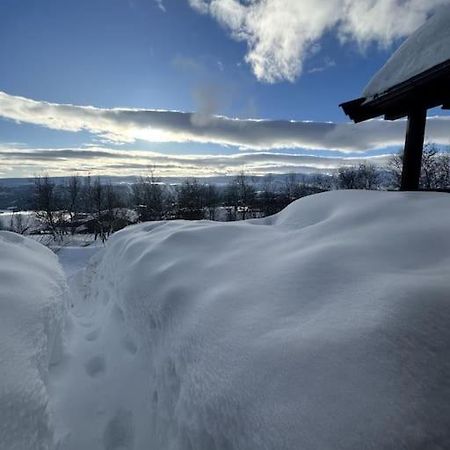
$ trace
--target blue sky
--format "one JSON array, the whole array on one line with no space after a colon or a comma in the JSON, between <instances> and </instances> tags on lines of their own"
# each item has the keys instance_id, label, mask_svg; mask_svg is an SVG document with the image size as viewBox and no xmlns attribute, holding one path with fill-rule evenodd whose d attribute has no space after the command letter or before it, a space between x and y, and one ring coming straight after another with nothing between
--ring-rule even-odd
<instances>
[{"instance_id":1,"label":"blue sky","mask_svg":"<svg viewBox=\"0 0 450 450\"><path fill-rule=\"evenodd\" d=\"M210 0L164 0L161 4L154 0L1 0L0 9L0 90L10 98L20 97L54 104L91 105L101 109L128 108L190 112L203 112L207 115L222 115L233 118L346 123L346 119L337 104L359 96L369 79L385 62L405 36L376 37L346 34L335 24L323 25L318 18L317 29L310 29L301 52L284 48L279 51L288 55L278 66L289 65L293 70L274 69L276 80L268 80L272 69L265 63L263 72L249 60L252 40L268 41L263 50L253 50L268 61L277 49L272 39L262 35L267 31L254 25L244 25L244 32L230 26L236 19L223 9L213 9ZM197 142L191 139L132 139L122 143L115 139L106 139L84 126L82 131L69 131L26 119L3 116L0 120L0 149L77 149L102 148L117 152L134 151L143 157L154 154L170 156L184 155L194 160L195 155L232 155L241 156L255 150L225 142ZM27 176L49 166L25 158L21 161L10 158L0 166L0 176ZM311 155L311 148L283 145L281 149L275 146L256 150L295 155ZM58 161L49 170L57 175L77 169L78 161ZM343 156L328 145L322 149L315 145L314 152L319 156ZM405 35L420 24L430 11L420 11ZM305 17L306 22L290 24L294 33L310 26ZM86 171L97 172L94 159L89 157L90 165L83 166ZM357 156L357 149L346 150L346 156ZM381 143L381 147L370 154L386 153ZM278 26L283 17L274 19L274 27ZM323 0L324 5L334 1L337 5L339 0ZM311 0L304 0L305 7L310 7ZM299 163L291 168L304 167ZM271 170L269 165L261 171Z\"/></svg>"}]
</instances>

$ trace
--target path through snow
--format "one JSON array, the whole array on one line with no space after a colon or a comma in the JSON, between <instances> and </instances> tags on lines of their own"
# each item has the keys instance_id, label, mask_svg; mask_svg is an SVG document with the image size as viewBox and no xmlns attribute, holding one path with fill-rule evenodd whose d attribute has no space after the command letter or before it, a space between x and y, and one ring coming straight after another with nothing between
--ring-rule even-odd
<instances>
[{"instance_id":1,"label":"path through snow","mask_svg":"<svg viewBox=\"0 0 450 450\"><path fill-rule=\"evenodd\" d=\"M65 247L58 254L61 264L66 272L71 293L71 308L67 322L65 338L66 355L62 363L53 369L50 379L49 390L53 408L56 432L55 439L59 443L58 450L100 449L107 450L141 448L144 444L135 441L136 429L142 428L137 435L147 439L144 424L138 419L146 416L147 400L143 394L142 384L145 377L145 366L137 354L138 350L136 343L129 337L123 323L123 314L112 302L100 304L92 298L88 286L88 280L95 270L95 260L89 265L89 261L97 252L102 253L101 248L94 246L87 247Z\"/></svg>"}]
</instances>

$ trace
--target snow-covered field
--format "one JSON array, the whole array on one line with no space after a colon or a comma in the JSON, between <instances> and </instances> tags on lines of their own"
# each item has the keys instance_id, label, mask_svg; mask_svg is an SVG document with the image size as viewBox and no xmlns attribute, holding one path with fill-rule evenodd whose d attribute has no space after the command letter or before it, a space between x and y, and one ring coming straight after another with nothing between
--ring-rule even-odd
<instances>
[{"instance_id":1,"label":"snow-covered field","mask_svg":"<svg viewBox=\"0 0 450 450\"><path fill-rule=\"evenodd\" d=\"M64 304L65 282L52 254L29 240L0 231L0 336L0 449L135 449L139 450L290 449L450 449L450 195L431 193L338 192L304 197L273 218L231 223L199 222L161 222L136 225L116 233L105 248L65 248L58 254L68 276L71 298ZM55 353L42 336L58 336L63 312L66 318L63 353ZM11 265L3 250L16 259ZM38 256L44 263L33 263Z\"/></svg>"}]
</instances>

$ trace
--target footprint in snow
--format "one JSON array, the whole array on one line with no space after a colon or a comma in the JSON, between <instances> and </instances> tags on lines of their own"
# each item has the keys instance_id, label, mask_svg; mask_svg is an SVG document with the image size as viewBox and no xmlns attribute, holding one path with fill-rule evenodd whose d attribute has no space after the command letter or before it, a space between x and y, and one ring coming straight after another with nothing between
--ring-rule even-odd
<instances>
[{"instance_id":1,"label":"footprint in snow","mask_svg":"<svg viewBox=\"0 0 450 450\"><path fill-rule=\"evenodd\" d=\"M98 329L92 331L87 334L86 333L85 339L88 341L94 341L98 338L100 334L100 330Z\"/></svg>"},{"instance_id":2,"label":"footprint in snow","mask_svg":"<svg viewBox=\"0 0 450 450\"><path fill-rule=\"evenodd\" d=\"M122 342L124 347L130 354L134 355L136 354L138 349L136 344L132 338L128 335L126 335L123 340Z\"/></svg>"},{"instance_id":3,"label":"footprint in snow","mask_svg":"<svg viewBox=\"0 0 450 450\"><path fill-rule=\"evenodd\" d=\"M132 450L134 446L134 436L133 415L131 411L123 409L120 409L111 420L110 419L106 426L103 435L103 445L105 450Z\"/></svg>"},{"instance_id":4,"label":"footprint in snow","mask_svg":"<svg viewBox=\"0 0 450 450\"><path fill-rule=\"evenodd\" d=\"M111 316L118 322L124 322L125 319L123 311L118 305L114 305L111 312Z\"/></svg>"},{"instance_id":5,"label":"footprint in snow","mask_svg":"<svg viewBox=\"0 0 450 450\"><path fill-rule=\"evenodd\" d=\"M106 364L105 359L103 356L95 356L90 359L86 362L85 367L87 374L92 377L95 377L99 375L104 372L105 372L106 368Z\"/></svg>"}]
</instances>

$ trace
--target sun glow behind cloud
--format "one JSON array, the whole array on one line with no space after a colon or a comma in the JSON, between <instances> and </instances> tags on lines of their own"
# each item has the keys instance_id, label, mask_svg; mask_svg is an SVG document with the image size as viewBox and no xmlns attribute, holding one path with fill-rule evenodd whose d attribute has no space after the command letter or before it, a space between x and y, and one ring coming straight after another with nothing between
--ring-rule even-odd
<instances>
[{"instance_id":1,"label":"sun glow behind cloud","mask_svg":"<svg viewBox=\"0 0 450 450\"><path fill-rule=\"evenodd\" d=\"M239 119L200 113L159 110L125 109L112 109L51 103L14 96L0 91L0 117L22 123L34 124L49 129L72 133L86 131L90 133L94 141L102 142L103 146L88 144L74 148L39 149L32 146L28 148L6 145L0 148L0 177L31 176L44 169L53 175L62 175L73 172L112 175L130 175L144 173L151 168L156 169L161 176L200 176L236 174L241 170L257 175L272 173L330 171L346 165L354 165L368 159L375 164L386 165L387 156L373 157L371 150L401 145L404 139L405 121L388 122L381 120L374 120L361 124L284 120L280 121L272 120ZM227 154L189 155L165 154L161 152L137 151L113 148L125 143L129 149L136 142L146 143L211 144L227 147ZM450 117L433 117L428 120L427 139L439 144L450 145ZM349 153L362 155L356 159L346 157ZM324 157L322 151L330 152L331 157Z\"/></svg>"},{"instance_id":2,"label":"sun glow behind cloud","mask_svg":"<svg viewBox=\"0 0 450 450\"><path fill-rule=\"evenodd\" d=\"M132 143L138 140L155 143L163 142L213 144L232 147L248 151L261 151L291 149L328 150L347 152L359 152L399 145L404 142L405 121L388 122L381 120L373 120L361 124L301 121L240 119L176 111L131 109L112 109L51 103L13 96L0 91L0 117L20 122L33 124L56 130L72 132L87 131L97 138L116 143ZM428 120L428 139L439 144L450 145L450 117L435 117Z\"/></svg>"},{"instance_id":3,"label":"sun glow behind cloud","mask_svg":"<svg viewBox=\"0 0 450 450\"><path fill-rule=\"evenodd\" d=\"M252 175L263 175L269 173L301 172L305 173L328 172L343 166L352 166L368 160L375 165L385 165L388 158L387 154L370 158L322 157L318 156L278 153L241 153L233 155L170 155L154 152L120 150L101 147L79 148L40 149L8 146L2 146L0 150L0 175L4 177L14 176L31 177L43 171L53 176L62 176L73 173L98 175L127 176L145 174L154 169L161 176L168 177L175 176L214 176L233 175L243 170Z\"/></svg>"}]
</instances>

